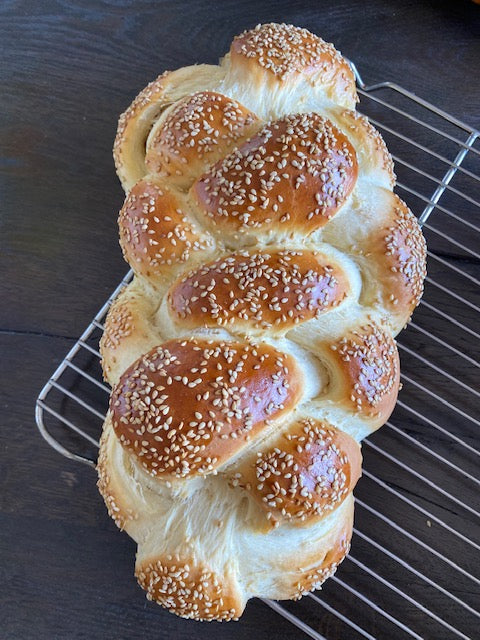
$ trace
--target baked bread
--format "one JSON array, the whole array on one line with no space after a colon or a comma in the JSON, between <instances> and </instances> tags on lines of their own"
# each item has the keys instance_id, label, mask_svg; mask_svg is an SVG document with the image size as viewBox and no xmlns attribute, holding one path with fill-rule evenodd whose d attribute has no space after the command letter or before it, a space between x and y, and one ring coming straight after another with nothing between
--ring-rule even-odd
<instances>
[{"instance_id":1,"label":"baked bread","mask_svg":"<svg viewBox=\"0 0 480 640\"><path fill-rule=\"evenodd\" d=\"M202 620L238 619L251 596L293 600L316 588L334 571L349 549L353 515L353 489L361 473L360 439L383 425L394 408L399 387L399 361L394 337L406 323L423 293L426 246L415 217L392 190L395 182L392 160L379 133L355 109L357 98L352 70L334 47L304 29L282 24L266 24L239 35L219 65L199 65L165 73L145 88L121 117L114 150L117 171L127 194L119 219L121 247L136 276L109 309L101 344L104 374L113 389L101 440L98 486L113 519L137 542L136 577L148 596L180 616Z\"/></svg>"}]
</instances>

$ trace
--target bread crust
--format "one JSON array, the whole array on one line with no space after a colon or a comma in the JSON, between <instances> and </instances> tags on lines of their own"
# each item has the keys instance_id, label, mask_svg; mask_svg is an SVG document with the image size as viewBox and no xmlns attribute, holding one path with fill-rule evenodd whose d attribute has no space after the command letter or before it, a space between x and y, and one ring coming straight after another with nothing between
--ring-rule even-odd
<instances>
[{"instance_id":1,"label":"bread crust","mask_svg":"<svg viewBox=\"0 0 480 640\"><path fill-rule=\"evenodd\" d=\"M244 460L235 470L232 480L233 486L241 486L251 493L265 511L267 519L272 526L278 526L283 520L299 526L310 526L322 519L327 512L335 510L352 491L361 474L361 455L359 445L352 437L325 421L305 417L289 424L283 432L269 439L268 446L264 446L262 450Z\"/></svg>"},{"instance_id":2,"label":"bread crust","mask_svg":"<svg viewBox=\"0 0 480 640\"><path fill-rule=\"evenodd\" d=\"M215 165L194 183L193 196L206 219L224 233L241 232L250 229L260 232L272 226L281 230L307 235L324 226L341 208L351 193L357 177L357 162L354 150L347 138L326 119L315 113L301 113L287 116L263 127L259 132Z\"/></svg>"},{"instance_id":3,"label":"bread crust","mask_svg":"<svg viewBox=\"0 0 480 640\"><path fill-rule=\"evenodd\" d=\"M110 398L110 408L114 430L122 446L132 453L146 470L154 476L183 478L194 474L203 476L213 472L257 434L292 410L301 395L302 375L293 358L265 344L227 341L210 341L191 338L187 340L171 340L153 349L136 361L123 373Z\"/></svg>"},{"instance_id":4,"label":"bread crust","mask_svg":"<svg viewBox=\"0 0 480 640\"><path fill-rule=\"evenodd\" d=\"M120 119L114 152L117 170L127 195L119 216L120 244L136 276L109 309L100 347L105 378L114 387L100 445L98 487L115 522L138 543L136 575L147 596L178 615L199 620L238 619L250 597L296 599L324 583L348 552L353 526L353 490L361 474L360 440L384 424L394 408L400 384L400 364L394 338L420 301L425 275L426 245L414 215L393 192L395 177L392 159L380 135L366 118L353 111L357 99L352 70L334 47L304 29L282 24L261 25L238 36L219 65L201 65L163 74L140 94Z\"/></svg>"},{"instance_id":5,"label":"bread crust","mask_svg":"<svg viewBox=\"0 0 480 640\"><path fill-rule=\"evenodd\" d=\"M261 25L234 38L230 51L230 63L233 70L259 85L266 85L268 89L283 88L285 83L294 84L307 81L311 88L321 87L323 95L334 103L349 106L358 100L356 92L354 75L349 65L332 44L326 42L305 29L294 28L290 25L272 23Z\"/></svg>"},{"instance_id":6,"label":"bread crust","mask_svg":"<svg viewBox=\"0 0 480 640\"><path fill-rule=\"evenodd\" d=\"M166 71L161 74L141 91L124 113L120 116L114 144L113 152L116 170L125 192L129 191L132 186L147 173L145 158L146 141L152 127L155 122L166 108L185 96L199 89L207 89L215 84L224 76L224 72L216 65L194 65L171 71Z\"/></svg>"},{"instance_id":7,"label":"bread crust","mask_svg":"<svg viewBox=\"0 0 480 640\"><path fill-rule=\"evenodd\" d=\"M142 179L131 188L119 215L120 244L126 261L131 265L136 274L145 278L151 286L160 289L170 273L175 273L181 265L191 264L212 254L214 246L214 242L210 235L199 229L187 214L188 204L180 193L168 189L164 182L156 179Z\"/></svg>"},{"instance_id":8,"label":"bread crust","mask_svg":"<svg viewBox=\"0 0 480 640\"><path fill-rule=\"evenodd\" d=\"M226 152L233 149L259 129L258 117L239 103L219 93L210 91L202 91L189 96L171 106L165 118L158 119L147 140L145 161L148 172L168 179L169 183L184 188L190 186L194 179L223 157Z\"/></svg>"},{"instance_id":9,"label":"bread crust","mask_svg":"<svg viewBox=\"0 0 480 640\"><path fill-rule=\"evenodd\" d=\"M283 334L294 326L338 307L350 293L348 281L341 267L331 257L314 251L270 248L262 251L245 251L230 255L190 272L174 283L168 292L169 308L176 322L185 327L228 327L235 325L236 329L243 324L247 332L251 328L267 332L271 335Z\"/></svg>"}]
</instances>

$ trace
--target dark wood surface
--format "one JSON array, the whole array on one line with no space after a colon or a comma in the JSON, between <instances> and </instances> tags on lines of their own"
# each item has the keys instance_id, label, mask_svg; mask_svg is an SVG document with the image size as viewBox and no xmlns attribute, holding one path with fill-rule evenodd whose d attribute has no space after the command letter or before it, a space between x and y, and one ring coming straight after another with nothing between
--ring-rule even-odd
<instances>
[{"instance_id":1,"label":"dark wood surface","mask_svg":"<svg viewBox=\"0 0 480 640\"><path fill-rule=\"evenodd\" d=\"M479 6L463 1L333 0L310 2L287 0L161 1L3 1L0 5L0 131L1 229L0 380L1 418L0 441L0 637L5 639L54 638L90 639L179 638L301 638L303 634L259 602L250 603L241 622L229 625L201 625L181 620L146 602L133 577L134 544L113 525L96 490L94 471L61 457L41 439L35 427L34 406L37 393L126 271L117 242L116 216L123 196L112 165L111 150L118 115L142 87L164 70L198 62L214 63L227 50L233 35L261 21L284 21L307 27L332 42L357 65L367 82L393 80L475 127L480 127L479 44ZM317 627L331 638L345 638L336 619L325 612Z\"/></svg>"}]
</instances>

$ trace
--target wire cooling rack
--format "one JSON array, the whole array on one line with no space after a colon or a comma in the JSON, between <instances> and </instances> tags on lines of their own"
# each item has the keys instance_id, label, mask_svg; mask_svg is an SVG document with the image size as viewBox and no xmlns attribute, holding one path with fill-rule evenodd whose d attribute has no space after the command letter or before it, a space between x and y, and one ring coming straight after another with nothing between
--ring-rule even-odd
<instances>
[{"instance_id":1,"label":"wire cooling rack","mask_svg":"<svg viewBox=\"0 0 480 640\"><path fill-rule=\"evenodd\" d=\"M480 255L478 251L480 180L480 133L395 84L384 82L366 87L355 68L362 110L382 133L395 160L398 193L418 216L428 242L428 272L425 295L407 331L400 334L403 388L395 411L387 425L363 442L364 474L356 489L355 527L351 553L324 588L295 603L263 601L313 639L474 638L480 625L480 534L478 418L479 384L479 289ZM104 318L112 300L131 278L129 272L72 348L39 395L36 410L37 423L43 437L64 456L94 466L101 427L107 406L109 389L102 381L98 348Z\"/></svg>"}]
</instances>

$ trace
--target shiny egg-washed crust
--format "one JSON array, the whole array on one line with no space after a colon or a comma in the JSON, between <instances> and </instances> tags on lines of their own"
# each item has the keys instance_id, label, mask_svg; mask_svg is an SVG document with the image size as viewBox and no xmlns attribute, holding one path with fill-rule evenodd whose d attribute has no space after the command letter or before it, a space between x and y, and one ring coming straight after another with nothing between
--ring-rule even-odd
<instances>
[{"instance_id":1,"label":"shiny egg-washed crust","mask_svg":"<svg viewBox=\"0 0 480 640\"><path fill-rule=\"evenodd\" d=\"M245 251L236 253L191 271L180 280L175 282L168 294L169 309L172 315L182 326L199 327L226 327L244 325L247 331L252 328L282 334L297 324L327 312L341 304L349 292L348 282L341 267L330 257L314 251L279 249L273 248L261 251ZM283 291L279 296L279 289L283 284Z\"/></svg>"},{"instance_id":2,"label":"shiny egg-washed crust","mask_svg":"<svg viewBox=\"0 0 480 640\"><path fill-rule=\"evenodd\" d=\"M180 193L169 191L163 183L159 184L154 180L139 180L129 192L119 215L120 244L125 258L136 274L145 277L153 287L159 288L169 275L177 270L181 264L192 264L195 258L199 261L208 257L214 246L212 238L196 227L194 223L187 218L188 205Z\"/></svg>"},{"instance_id":3,"label":"shiny egg-washed crust","mask_svg":"<svg viewBox=\"0 0 480 640\"><path fill-rule=\"evenodd\" d=\"M100 446L98 485L111 516L138 544L136 576L149 597L182 617L205 620L238 619L250 597L298 598L330 577L349 549L353 517L353 490L361 472L360 440L386 422L394 407L399 387L400 366L394 338L421 299L425 274L425 243L415 217L392 190L395 182L392 159L381 137L368 120L354 111L357 99L351 67L331 45L305 30L287 25L261 25L238 36L219 65L199 65L164 74L146 88L121 117L114 152L117 170L127 195L119 217L120 245L136 276L110 308L100 346L105 377L113 388Z\"/></svg>"},{"instance_id":4,"label":"shiny egg-washed crust","mask_svg":"<svg viewBox=\"0 0 480 640\"><path fill-rule=\"evenodd\" d=\"M168 341L150 351L125 371L110 397L110 408L114 430L122 445L134 454L146 470L153 476L182 478L193 475L205 475L220 467L260 432L292 410L301 395L302 375L293 358L265 344L257 345L242 342L190 339Z\"/></svg>"},{"instance_id":5,"label":"shiny egg-washed crust","mask_svg":"<svg viewBox=\"0 0 480 640\"><path fill-rule=\"evenodd\" d=\"M326 224L340 209L350 194L357 178L357 163L354 151L347 138L327 120L314 113L301 113L287 116L263 127L258 133L220 161L196 181L193 190L199 209L216 228L220 228L223 234L255 229L257 233L272 227L285 232L298 232L307 235Z\"/></svg>"},{"instance_id":6,"label":"shiny egg-washed crust","mask_svg":"<svg viewBox=\"0 0 480 640\"><path fill-rule=\"evenodd\" d=\"M204 91L187 97L171 107L164 119L158 120L149 135L145 163L149 173L168 178L170 183L183 187L189 186L189 175L199 175L253 133L258 128L256 116L237 102L219 93ZM188 172L184 171L188 164Z\"/></svg>"},{"instance_id":7,"label":"shiny egg-washed crust","mask_svg":"<svg viewBox=\"0 0 480 640\"><path fill-rule=\"evenodd\" d=\"M331 396L334 401L344 406L348 406L359 415L371 421L373 429L383 425L392 413L397 398L400 376L400 364L395 343L390 334L382 330L377 325L371 324L350 331L339 340L329 345L330 354L325 354L325 358L340 381L338 385L339 393L338 397L332 383Z\"/></svg>"},{"instance_id":8,"label":"shiny egg-washed crust","mask_svg":"<svg viewBox=\"0 0 480 640\"><path fill-rule=\"evenodd\" d=\"M283 520L302 525L306 522L310 526L322 518L329 511L333 511L353 489L361 473L361 456L359 444L346 433L334 428L329 422L305 418L290 423L285 430L269 443L267 448L244 460L234 473L231 482L232 486L240 486L249 491L267 513L267 518L275 527Z\"/></svg>"},{"instance_id":9,"label":"shiny egg-washed crust","mask_svg":"<svg viewBox=\"0 0 480 640\"><path fill-rule=\"evenodd\" d=\"M138 544L135 574L151 598L183 617L206 620L219 619L234 619L240 616L248 599L257 596L285 599L297 599L318 586L333 573L348 551L352 532L353 512L353 498L351 491L337 508L307 528L284 526L266 527L265 511L254 498L246 508L244 492L226 483L223 477L210 474L203 479L201 492L182 480L180 484L154 482L123 448L114 434L111 417L107 417L101 443L101 451L98 464L99 486L111 516L119 527L126 530ZM204 594L200 599L196 595L200 575ZM293 531L298 545L293 554L291 536ZM172 510L170 503L179 501L182 507ZM159 517L165 523L159 536L158 531ZM189 510L189 517L185 517L184 508ZM244 558L250 558L251 562L244 562Z\"/></svg>"},{"instance_id":10,"label":"shiny egg-washed crust","mask_svg":"<svg viewBox=\"0 0 480 640\"><path fill-rule=\"evenodd\" d=\"M320 86L327 98L336 104L348 105L357 101L354 77L348 64L333 45L324 41L305 29L293 28L287 25L258 25L254 30L246 31L233 39L230 51L232 73L242 76L259 89L282 90L287 86L305 83L311 87Z\"/></svg>"}]
</instances>

